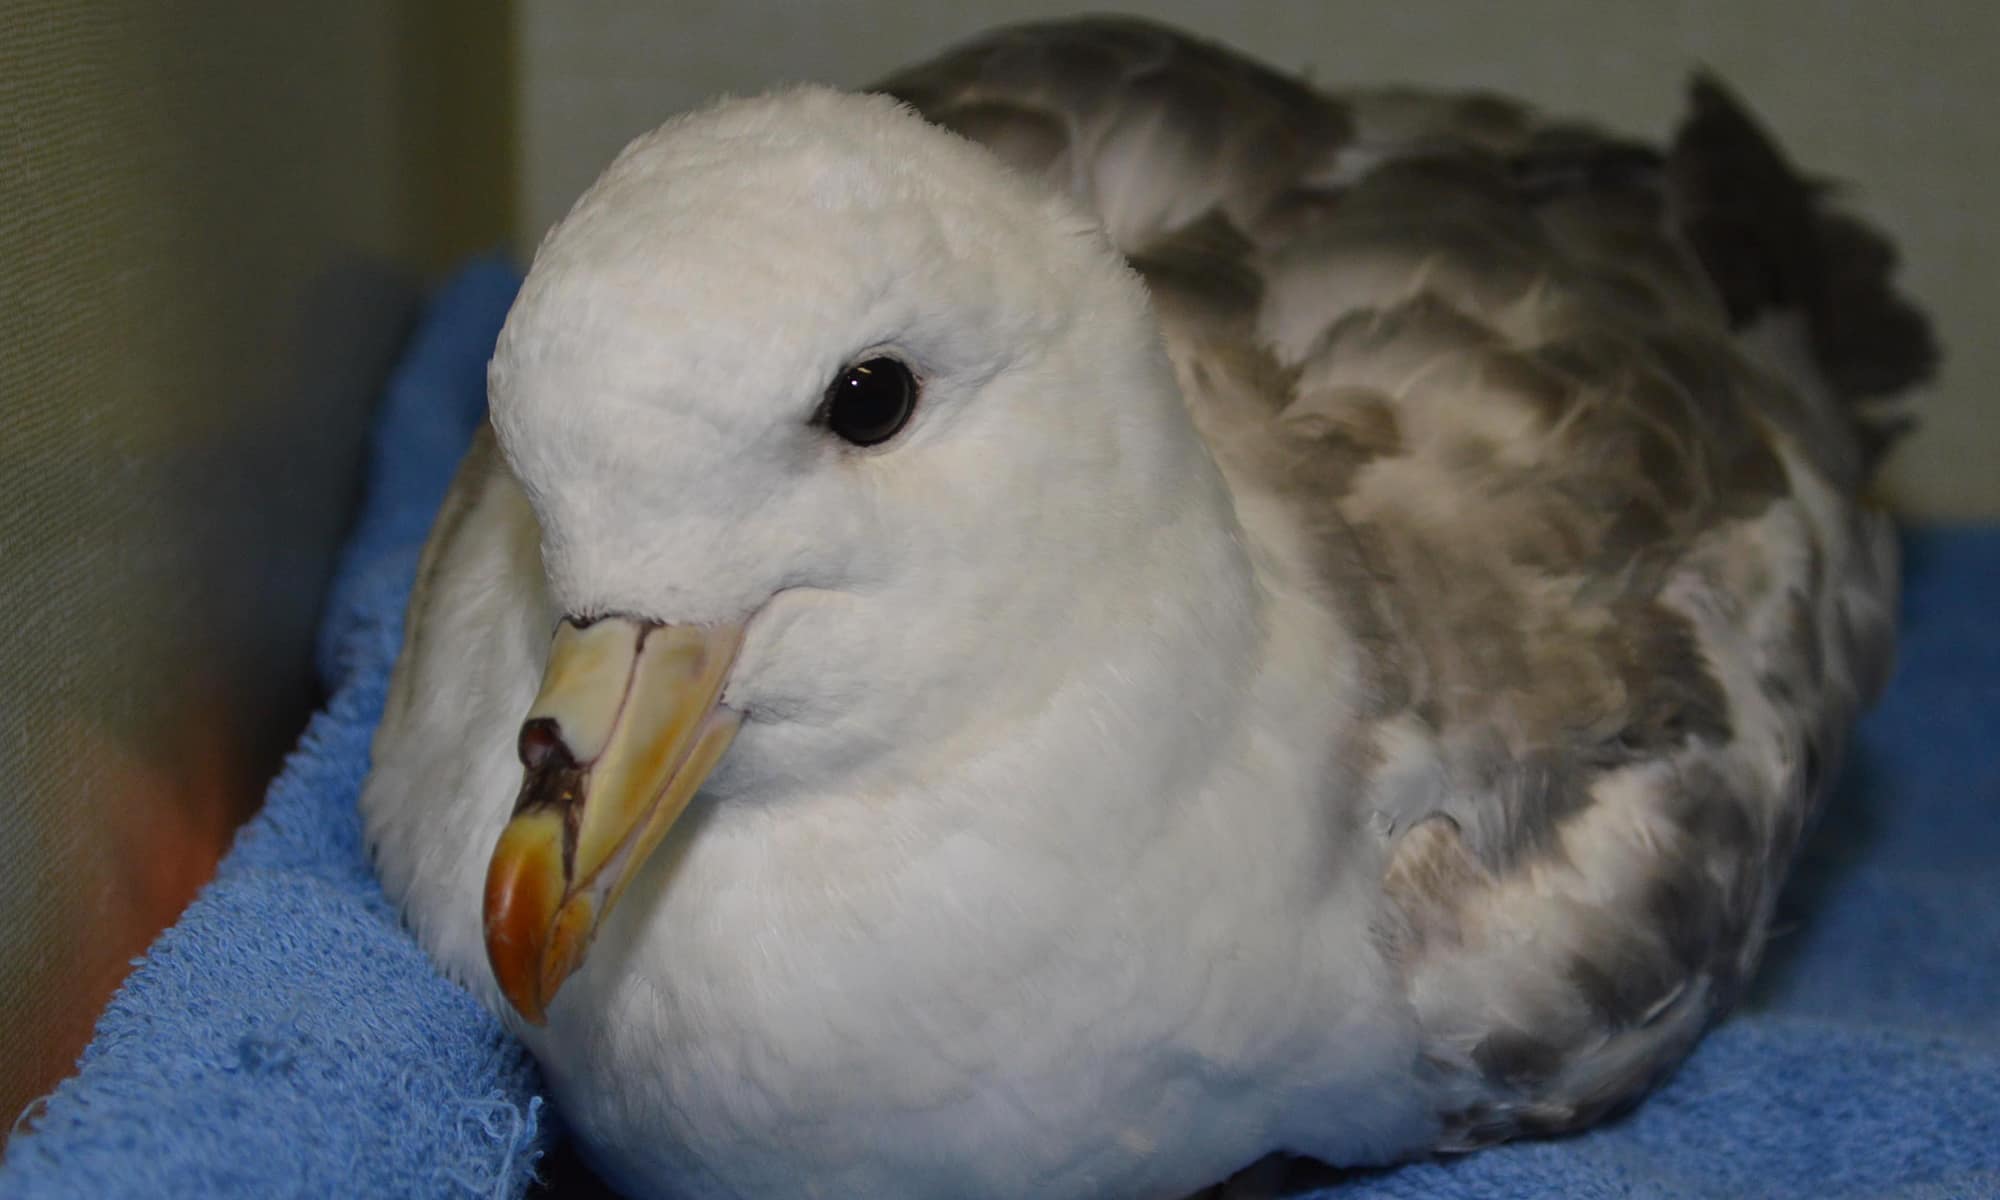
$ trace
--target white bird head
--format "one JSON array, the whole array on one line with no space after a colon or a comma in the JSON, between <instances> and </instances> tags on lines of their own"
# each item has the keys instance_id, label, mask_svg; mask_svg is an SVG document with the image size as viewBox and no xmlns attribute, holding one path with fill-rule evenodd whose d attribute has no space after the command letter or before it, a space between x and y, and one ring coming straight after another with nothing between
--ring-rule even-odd
<instances>
[{"instance_id":1,"label":"white bird head","mask_svg":"<svg viewBox=\"0 0 2000 1200\"><path fill-rule=\"evenodd\" d=\"M489 376L494 427L541 524L548 588L565 619L521 746L528 779L487 881L487 948L510 999L533 1020L575 966L622 886L703 780L717 803L779 799L802 787L851 795L915 782L932 748L1035 709L1074 671L1081 648L1111 625L1200 619L1146 597L1163 583L1147 563L1191 562L1185 544L1227 524L1223 484L1185 412L1140 282L1074 203L1012 173L989 154L887 99L808 88L699 111L633 142L545 241L502 336Z\"/></svg>"}]
</instances>

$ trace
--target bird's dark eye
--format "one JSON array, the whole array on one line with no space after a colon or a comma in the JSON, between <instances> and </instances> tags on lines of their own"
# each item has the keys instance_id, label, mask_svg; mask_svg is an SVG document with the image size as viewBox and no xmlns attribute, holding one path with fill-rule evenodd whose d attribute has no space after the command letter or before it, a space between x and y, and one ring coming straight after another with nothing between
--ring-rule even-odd
<instances>
[{"instance_id":1,"label":"bird's dark eye","mask_svg":"<svg viewBox=\"0 0 2000 1200\"><path fill-rule=\"evenodd\" d=\"M821 411L826 425L845 441L862 446L876 445L891 438L906 424L914 410L918 387L909 369L903 363L888 357L875 357L845 368L828 388Z\"/></svg>"}]
</instances>

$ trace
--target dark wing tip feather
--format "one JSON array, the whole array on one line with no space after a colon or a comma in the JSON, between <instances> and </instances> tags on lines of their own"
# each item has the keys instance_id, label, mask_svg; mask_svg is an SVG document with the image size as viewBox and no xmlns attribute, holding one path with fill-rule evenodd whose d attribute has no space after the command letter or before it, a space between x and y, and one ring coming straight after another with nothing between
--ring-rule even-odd
<instances>
[{"instance_id":1,"label":"dark wing tip feather","mask_svg":"<svg viewBox=\"0 0 2000 1200\"><path fill-rule=\"evenodd\" d=\"M1676 134L1669 159L1669 175L1682 230L1721 292L1733 322L1745 326L1767 311L1794 310L1806 316L1816 360L1833 388L1853 405L1901 392L1933 377L1941 354L1928 318L1893 282L1898 258L1885 235L1833 206L1834 190L1815 185L1795 169L1741 101L1711 72L1701 69L1689 81L1689 113ZM1861 441L1876 458L1906 425L1872 420L1856 410L1854 418Z\"/></svg>"}]
</instances>

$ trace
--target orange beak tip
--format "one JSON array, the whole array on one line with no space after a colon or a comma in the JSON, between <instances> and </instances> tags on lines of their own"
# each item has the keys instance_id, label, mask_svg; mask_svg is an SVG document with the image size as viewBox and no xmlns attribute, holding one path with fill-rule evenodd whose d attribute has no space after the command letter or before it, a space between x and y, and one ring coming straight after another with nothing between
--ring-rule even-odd
<instances>
[{"instance_id":1,"label":"orange beak tip","mask_svg":"<svg viewBox=\"0 0 2000 1200\"><path fill-rule=\"evenodd\" d=\"M546 1023L546 1002L554 990L543 986L553 923L559 914L565 872L562 865L560 818L552 814L535 814L512 821L503 833L489 866L484 892L484 939L490 966L508 1002L528 1021L539 1026Z\"/></svg>"},{"instance_id":2,"label":"orange beak tip","mask_svg":"<svg viewBox=\"0 0 2000 1200\"><path fill-rule=\"evenodd\" d=\"M545 1002L552 1001L561 987L582 965L595 930L595 906L586 894L573 897L559 909L551 926L539 963L539 996Z\"/></svg>"},{"instance_id":3,"label":"orange beak tip","mask_svg":"<svg viewBox=\"0 0 2000 1200\"><path fill-rule=\"evenodd\" d=\"M526 945L489 925L486 934L486 947L495 978L508 1002L523 1019L537 1026L545 1025L547 1018L539 986L541 975L538 963L539 956L531 945Z\"/></svg>"}]
</instances>

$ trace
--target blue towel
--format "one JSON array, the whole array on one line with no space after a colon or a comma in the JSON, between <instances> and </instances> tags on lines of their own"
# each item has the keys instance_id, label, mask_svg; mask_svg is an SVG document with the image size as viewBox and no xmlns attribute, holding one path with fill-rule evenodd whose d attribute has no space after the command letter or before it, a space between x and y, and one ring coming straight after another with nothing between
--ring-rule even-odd
<instances>
[{"instance_id":1,"label":"blue towel","mask_svg":"<svg viewBox=\"0 0 2000 1200\"><path fill-rule=\"evenodd\" d=\"M533 1065L487 1014L431 970L382 897L364 860L355 806L421 540L483 407L484 363L520 277L488 261L470 267L437 297L387 392L378 425L366 502L331 595L319 656L331 695L210 886L146 955L106 1012L76 1074L22 1120L0 1172L0 1196L521 1196L554 1129ZM1659 1092L1630 1117L1583 1135L1346 1177L1323 1195L1345 1200L1400 1197L1940 1197L2000 1196L2000 717L2000 527L1918 531L1908 539L1904 663L1892 690L1862 728L1841 789L1801 866L1756 993Z\"/></svg>"}]
</instances>

